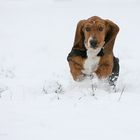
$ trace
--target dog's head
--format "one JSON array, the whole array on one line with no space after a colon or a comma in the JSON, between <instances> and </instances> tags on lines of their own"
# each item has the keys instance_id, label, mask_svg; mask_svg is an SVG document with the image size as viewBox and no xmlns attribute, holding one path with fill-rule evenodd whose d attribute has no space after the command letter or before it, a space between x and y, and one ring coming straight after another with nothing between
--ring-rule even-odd
<instances>
[{"instance_id":1,"label":"dog's head","mask_svg":"<svg viewBox=\"0 0 140 140\"><path fill-rule=\"evenodd\" d=\"M104 46L104 47L108 52L112 51L115 39L117 34L119 30L119 28L116 24L109 20L105 20L100 18L100 17L95 16L86 20L82 20L78 23L75 37L74 46L72 47L82 49L85 47L88 51L88 49L99 50Z\"/></svg>"}]
</instances>

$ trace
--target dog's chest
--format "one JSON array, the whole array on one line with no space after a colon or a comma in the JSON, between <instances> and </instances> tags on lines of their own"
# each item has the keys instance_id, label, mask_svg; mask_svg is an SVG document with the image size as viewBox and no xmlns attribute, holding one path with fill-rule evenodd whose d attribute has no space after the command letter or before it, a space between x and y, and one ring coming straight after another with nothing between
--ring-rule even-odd
<instances>
[{"instance_id":1,"label":"dog's chest","mask_svg":"<svg viewBox=\"0 0 140 140\"><path fill-rule=\"evenodd\" d=\"M92 52L91 54L88 54L88 56L83 65L84 70L82 70L83 73L89 75L90 75L97 70L97 69L99 65L100 60L100 56L96 56L93 54L92 56Z\"/></svg>"}]
</instances>

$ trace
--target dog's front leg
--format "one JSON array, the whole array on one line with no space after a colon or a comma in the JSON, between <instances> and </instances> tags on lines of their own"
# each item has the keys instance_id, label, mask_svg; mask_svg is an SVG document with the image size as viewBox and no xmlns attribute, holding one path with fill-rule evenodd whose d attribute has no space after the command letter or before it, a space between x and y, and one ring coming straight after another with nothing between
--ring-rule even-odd
<instances>
[{"instance_id":1,"label":"dog's front leg","mask_svg":"<svg viewBox=\"0 0 140 140\"><path fill-rule=\"evenodd\" d=\"M97 72L95 72L99 79L104 79L108 78L108 75L109 77L112 73L112 65L108 64L103 64L101 65L100 65L96 71Z\"/></svg>"},{"instance_id":2,"label":"dog's front leg","mask_svg":"<svg viewBox=\"0 0 140 140\"><path fill-rule=\"evenodd\" d=\"M85 76L82 72L83 66L83 59L80 57L73 57L73 58L69 60L69 64L71 73L73 78L75 81L79 81L83 80Z\"/></svg>"}]
</instances>

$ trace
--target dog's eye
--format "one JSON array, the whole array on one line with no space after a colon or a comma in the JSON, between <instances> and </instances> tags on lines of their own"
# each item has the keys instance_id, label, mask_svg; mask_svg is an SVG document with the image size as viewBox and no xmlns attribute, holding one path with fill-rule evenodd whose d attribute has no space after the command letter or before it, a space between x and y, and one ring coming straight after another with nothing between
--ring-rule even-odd
<instances>
[{"instance_id":1,"label":"dog's eye","mask_svg":"<svg viewBox=\"0 0 140 140\"><path fill-rule=\"evenodd\" d=\"M87 32L91 31L91 28L90 27L86 27L85 29Z\"/></svg>"},{"instance_id":2,"label":"dog's eye","mask_svg":"<svg viewBox=\"0 0 140 140\"><path fill-rule=\"evenodd\" d=\"M101 26L99 27L98 28L98 29L100 32L103 31L104 28Z\"/></svg>"}]
</instances>

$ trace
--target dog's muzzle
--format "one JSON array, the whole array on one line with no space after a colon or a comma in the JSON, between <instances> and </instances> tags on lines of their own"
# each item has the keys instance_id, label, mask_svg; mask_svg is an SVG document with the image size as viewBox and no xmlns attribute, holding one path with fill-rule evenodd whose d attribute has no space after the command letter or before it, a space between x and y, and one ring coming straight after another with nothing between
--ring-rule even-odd
<instances>
[{"instance_id":1,"label":"dog's muzzle","mask_svg":"<svg viewBox=\"0 0 140 140\"><path fill-rule=\"evenodd\" d=\"M95 48L97 45L97 40L96 39L92 39L89 41L90 45L91 48Z\"/></svg>"}]
</instances>

